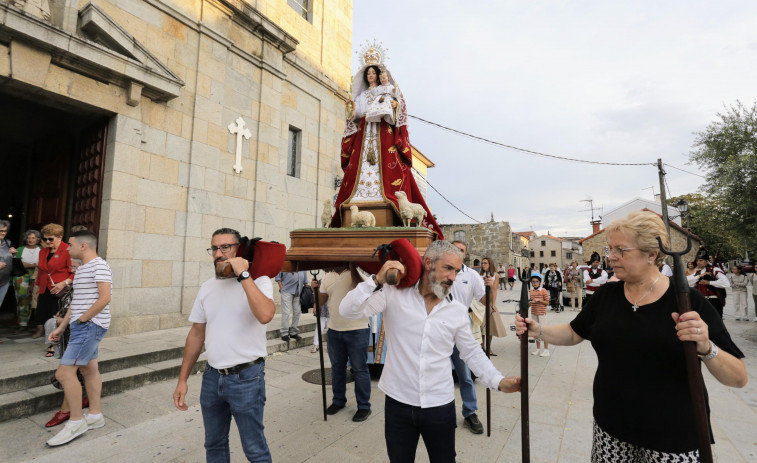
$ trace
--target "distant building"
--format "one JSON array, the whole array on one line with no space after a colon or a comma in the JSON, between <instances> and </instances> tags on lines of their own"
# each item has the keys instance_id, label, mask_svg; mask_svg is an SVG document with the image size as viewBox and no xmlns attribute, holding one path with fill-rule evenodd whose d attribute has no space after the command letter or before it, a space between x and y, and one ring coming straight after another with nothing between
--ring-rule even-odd
<instances>
[{"instance_id":1,"label":"distant building","mask_svg":"<svg viewBox=\"0 0 757 463\"><path fill-rule=\"evenodd\" d=\"M574 250L573 245L573 241L563 239L547 234L536 236L529 241L529 249L531 254L530 261L534 268L540 271L549 266L550 263L556 263L559 269L565 268L566 262L566 255L573 255Z\"/></svg>"},{"instance_id":2,"label":"distant building","mask_svg":"<svg viewBox=\"0 0 757 463\"><path fill-rule=\"evenodd\" d=\"M644 210L650 210L662 216L662 205L657 201L652 201L640 198L636 198L620 205L601 215L601 222L608 225L614 220L618 218L622 218L633 212ZM680 212L674 207L668 205L668 217L673 219L671 220L681 227Z\"/></svg>"},{"instance_id":3,"label":"distant building","mask_svg":"<svg viewBox=\"0 0 757 463\"><path fill-rule=\"evenodd\" d=\"M509 222L495 222L492 218L489 222L478 224L441 224L445 239L450 241L459 240L467 243L467 254L465 264L472 267L480 265L482 257L491 257L497 266L501 263L506 266L513 261L513 253L511 249L511 230Z\"/></svg>"},{"instance_id":4,"label":"distant building","mask_svg":"<svg viewBox=\"0 0 757 463\"><path fill-rule=\"evenodd\" d=\"M674 250L681 250L685 249L687 241L687 236L691 236L692 240L692 248L689 253L683 256L684 263L688 261L693 261L699 246L703 244L703 240L699 237L677 224L673 220L669 221L671 230L671 245ZM597 252L600 256L605 257L604 248L609 245L608 240L609 240L604 227L592 234L580 240L579 243L583 248L584 256L589 257L593 252ZM654 211L650 212L655 212L658 216L662 216ZM645 208L641 210L650 211Z\"/></svg>"}]
</instances>

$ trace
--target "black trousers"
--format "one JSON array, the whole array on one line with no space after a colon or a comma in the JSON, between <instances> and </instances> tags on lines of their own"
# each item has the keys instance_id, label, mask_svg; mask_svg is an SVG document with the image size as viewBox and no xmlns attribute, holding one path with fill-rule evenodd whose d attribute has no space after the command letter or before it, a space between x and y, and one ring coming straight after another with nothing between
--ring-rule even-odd
<instances>
[{"instance_id":1,"label":"black trousers","mask_svg":"<svg viewBox=\"0 0 757 463\"><path fill-rule=\"evenodd\" d=\"M386 396L385 405L385 436L389 460L393 463L410 463L414 462L419 437L422 436L431 463L454 463L456 454L455 449L455 435L456 421L454 401L442 406L424 408L408 405Z\"/></svg>"},{"instance_id":2,"label":"black trousers","mask_svg":"<svg viewBox=\"0 0 757 463\"><path fill-rule=\"evenodd\" d=\"M719 315L722 320L723 318L723 305L719 298L713 297L715 298L709 298L708 296L707 300L715 309Z\"/></svg>"}]
</instances>

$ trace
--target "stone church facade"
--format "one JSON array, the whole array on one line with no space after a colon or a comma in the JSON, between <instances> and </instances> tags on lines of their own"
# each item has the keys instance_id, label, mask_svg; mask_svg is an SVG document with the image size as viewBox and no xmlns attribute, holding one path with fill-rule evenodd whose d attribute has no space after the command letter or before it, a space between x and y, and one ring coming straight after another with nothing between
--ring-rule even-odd
<instances>
[{"instance_id":1,"label":"stone church facade","mask_svg":"<svg viewBox=\"0 0 757 463\"><path fill-rule=\"evenodd\" d=\"M319 226L323 200L333 196L339 167L339 149L350 77L352 21L352 0L307 2L308 11L297 10L287 2L272 0L0 0L0 160L13 177L0 196L0 214L12 217L11 239L16 245L23 230L54 222L69 227L82 224L99 234L99 251L114 270L111 331L117 335L184 325L201 283L213 275L208 249L211 232L220 227L233 227L245 235L288 243L291 229Z\"/></svg>"}]
</instances>

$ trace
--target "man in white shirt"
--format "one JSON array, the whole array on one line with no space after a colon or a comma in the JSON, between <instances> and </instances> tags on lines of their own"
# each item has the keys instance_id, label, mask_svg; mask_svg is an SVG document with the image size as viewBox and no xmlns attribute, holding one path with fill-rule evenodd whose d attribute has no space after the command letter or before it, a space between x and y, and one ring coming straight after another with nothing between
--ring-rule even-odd
<instances>
[{"instance_id":1,"label":"man in white shirt","mask_svg":"<svg viewBox=\"0 0 757 463\"><path fill-rule=\"evenodd\" d=\"M461 360L459 350L455 347L451 356L451 360L457 374L462 404L462 412L464 425L468 427L473 434L482 434L484 430L483 425L476 414L477 408L477 396L474 383L468 366ZM463 264L461 270L457 275L451 290L454 299L466 307L466 312L474 299L485 304L485 282L480 274ZM457 240L452 243L462 254L464 260L467 252L467 243ZM489 285L494 281L489 278Z\"/></svg>"},{"instance_id":2,"label":"man in white shirt","mask_svg":"<svg viewBox=\"0 0 757 463\"><path fill-rule=\"evenodd\" d=\"M608 282L608 276L607 272L599 267L600 261L600 255L596 252L592 252L590 259L590 268L585 270L584 271L583 275L586 286L586 296L582 305L587 305L591 297L600 286Z\"/></svg>"},{"instance_id":3,"label":"man in white shirt","mask_svg":"<svg viewBox=\"0 0 757 463\"><path fill-rule=\"evenodd\" d=\"M404 271L403 265L397 261L387 261L372 279L361 283L346 295L339 307L342 316L349 319L369 317L382 311L389 347L379 387L386 394L385 411L385 438L390 461L399 462L414 461L418 438L422 436L430 459L434 462L455 462L455 426L454 384L450 372L449 358L455 345L459 348L462 359L488 388L514 393L520 389L520 377L505 378L495 368L471 334L467 307L455 300L450 290L462 266L462 254L454 245L445 241L434 241L427 249L423 261L423 273L417 285L402 289L384 285L388 270Z\"/></svg>"},{"instance_id":4,"label":"man in white shirt","mask_svg":"<svg viewBox=\"0 0 757 463\"><path fill-rule=\"evenodd\" d=\"M240 257L235 257L241 238L236 230L223 228L214 232L208 251L216 267L216 277L203 283L199 291L189 319L193 324L188 334L178 383L173 396L175 407L186 412L187 380L204 344L208 362L203 376L200 400L205 431L206 461L211 462L228 462L230 458L228 435L232 415L237 424L244 453L249 461L271 462L271 455L264 435L263 412L265 401L264 361L267 353L265 325L275 316L271 278L262 276L253 280L248 270L250 262Z\"/></svg>"},{"instance_id":5,"label":"man in white shirt","mask_svg":"<svg viewBox=\"0 0 757 463\"><path fill-rule=\"evenodd\" d=\"M722 320L723 316L723 308L725 304L725 288L730 287L730 282L722 269L711 263L711 257L708 252L704 247L700 247L695 259L696 267L695 272L691 275L687 276L689 286L698 290L710 303L716 309Z\"/></svg>"}]
</instances>

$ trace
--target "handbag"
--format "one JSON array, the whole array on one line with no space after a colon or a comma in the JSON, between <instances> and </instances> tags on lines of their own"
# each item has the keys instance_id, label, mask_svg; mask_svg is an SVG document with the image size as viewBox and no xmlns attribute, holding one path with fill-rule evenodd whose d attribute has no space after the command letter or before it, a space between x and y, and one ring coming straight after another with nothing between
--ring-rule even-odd
<instances>
[{"instance_id":1,"label":"handbag","mask_svg":"<svg viewBox=\"0 0 757 463\"><path fill-rule=\"evenodd\" d=\"M60 299L64 298L71 292L72 288L73 287L67 285L64 289L55 294L53 294L54 296ZM49 273L48 272L48 276L53 286L56 284Z\"/></svg>"},{"instance_id":2,"label":"handbag","mask_svg":"<svg viewBox=\"0 0 757 463\"><path fill-rule=\"evenodd\" d=\"M496 311L491 313L489 319L491 322L490 331L490 335L497 337L507 337L507 331L504 325L504 323L499 312Z\"/></svg>"},{"instance_id":3,"label":"handbag","mask_svg":"<svg viewBox=\"0 0 757 463\"><path fill-rule=\"evenodd\" d=\"M300 308L302 313L307 313L310 308L314 307L314 296L312 288L310 286L304 285L302 289L299 296L300 302Z\"/></svg>"},{"instance_id":4,"label":"handbag","mask_svg":"<svg viewBox=\"0 0 757 463\"><path fill-rule=\"evenodd\" d=\"M20 277L26 275L28 269L24 267L21 258L15 258L15 256L12 260L12 267L11 276L16 277Z\"/></svg>"}]
</instances>

